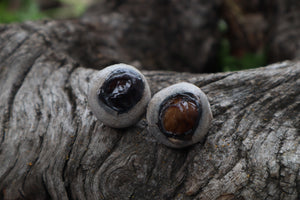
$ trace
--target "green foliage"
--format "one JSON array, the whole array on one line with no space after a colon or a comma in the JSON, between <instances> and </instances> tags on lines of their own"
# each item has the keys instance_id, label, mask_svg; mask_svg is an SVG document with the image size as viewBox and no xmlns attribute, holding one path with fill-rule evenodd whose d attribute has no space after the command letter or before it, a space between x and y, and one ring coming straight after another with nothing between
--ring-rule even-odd
<instances>
[{"instance_id":1,"label":"green foliage","mask_svg":"<svg viewBox=\"0 0 300 200\"><path fill-rule=\"evenodd\" d=\"M25 0L21 1L21 4L19 8L14 10L10 8L9 0L4 0L0 1L0 23L4 23L21 22L27 20L37 20L42 18L46 16L40 12L37 3L33 0Z\"/></svg>"},{"instance_id":2,"label":"green foliage","mask_svg":"<svg viewBox=\"0 0 300 200\"><path fill-rule=\"evenodd\" d=\"M219 63L222 69L222 71L234 71L247 69L260 67L265 65L266 63L266 54L264 50L259 52L253 53L248 52L241 57L235 57L231 55L230 50L230 45L227 39L223 38L221 42L219 56Z\"/></svg>"},{"instance_id":3,"label":"green foliage","mask_svg":"<svg viewBox=\"0 0 300 200\"><path fill-rule=\"evenodd\" d=\"M17 9L12 9L11 6L12 2L9 0L0 0L0 23L7 23L20 22L28 20L37 20L42 19L48 17L57 19L77 17L81 15L86 9L90 2L91 1L75 0L60 0L63 6L45 11L41 11L36 0L20 0L20 4Z\"/></svg>"},{"instance_id":4,"label":"green foliage","mask_svg":"<svg viewBox=\"0 0 300 200\"><path fill-rule=\"evenodd\" d=\"M236 57L232 55L231 54L231 47L229 42L226 38L225 36L223 36L223 37L220 44L219 53L219 65L221 69L223 72L230 71L234 71L243 70L247 69L260 67L266 65L266 51L264 50L253 53L254 52L249 52L245 53L242 57ZM219 31L224 35L225 35L226 32L228 27L227 26L226 22L224 20L220 20L219 24L218 25Z\"/></svg>"},{"instance_id":5,"label":"green foliage","mask_svg":"<svg viewBox=\"0 0 300 200\"><path fill-rule=\"evenodd\" d=\"M220 20L219 21L218 25L218 29L221 33L225 33L228 29L227 23L222 19Z\"/></svg>"},{"instance_id":6,"label":"green foliage","mask_svg":"<svg viewBox=\"0 0 300 200\"><path fill-rule=\"evenodd\" d=\"M86 9L89 4L89 1L79 0L59 0L63 3L67 5L70 5L72 8L74 15L77 16L81 15Z\"/></svg>"},{"instance_id":7,"label":"green foliage","mask_svg":"<svg viewBox=\"0 0 300 200\"><path fill-rule=\"evenodd\" d=\"M86 9L91 2L90 1L78 0L59 0L62 4L63 6L53 9L45 11L44 13L51 18L58 19L62 19L78 17L83 14Z\"/></svg>"}]
</instances>

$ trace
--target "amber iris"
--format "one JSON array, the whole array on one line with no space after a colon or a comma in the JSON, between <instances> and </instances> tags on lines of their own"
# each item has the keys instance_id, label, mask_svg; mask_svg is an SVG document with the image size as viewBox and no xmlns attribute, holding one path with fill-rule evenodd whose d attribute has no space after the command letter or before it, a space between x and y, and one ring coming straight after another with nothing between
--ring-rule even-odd
<instances>
[{"instance_id":1,"label":"amber iris","mask_svg":"<svg viewBox=\"0 0 300 200\"><path fill-rule=\"evenodd\" d=\"M134 105L141 100L143 95L144 89L144 84L140 75L135 72L131 70L125 69L117 70L110 74L101 87L98 92L98 96L100 101L101 101L109 107L119 113L124 113L130 110Z\"/></svg>"},{"instance_id":2,"label":"amber iris","mask_svg":"<svg viewBox=\"0 0 300 200\"><path fill-rule=\"evenodd\" d=\"M195 97L188 94L177 95L172 97L168 99L164 102L160 112L160 123L161 121L160 127L163 133L169 137L181 139L189 139L192 135L198 124L199 118L201 111L200 106Z\"/></svg>"}]
</instances>

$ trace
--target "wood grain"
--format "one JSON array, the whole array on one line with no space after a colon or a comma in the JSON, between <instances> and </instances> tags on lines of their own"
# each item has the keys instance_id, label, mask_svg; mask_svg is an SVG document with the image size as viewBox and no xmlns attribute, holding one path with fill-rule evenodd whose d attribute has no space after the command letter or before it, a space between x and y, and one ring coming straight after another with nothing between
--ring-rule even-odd
<instances>
[{"instance_id":1,"label":"wood grain","mask_svg":"<svg viewBox=\"0 0 300 200\"><path fill-rule=\"evenodd\" d=\"M133 127L119 130L106 127L94 117L87 103L87 96L95 70L79 64L70 51L87 26L75 21L45 21L34 23L30 22L0 27L0 164L0 199L295 199L299 199L300 183L300 62L284 62L257 69L237 72L210 74L195 74L160 71L143 71L149 83L153 94L165 87L181 81L191 82L200 87L207 95L211 104L214 119L205 142L180 150L168 148L157 141L147 131L147 121L143 119Z\"/></svg>"}]
</instances>

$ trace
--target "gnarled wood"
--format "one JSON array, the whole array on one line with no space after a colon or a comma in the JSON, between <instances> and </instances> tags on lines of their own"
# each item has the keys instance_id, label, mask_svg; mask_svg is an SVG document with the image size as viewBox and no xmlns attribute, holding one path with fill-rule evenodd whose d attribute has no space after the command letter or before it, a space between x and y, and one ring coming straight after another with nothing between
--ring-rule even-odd
<instances>
[{"instance_id":1,"label":"gnarled wood","mask_svg":"<svg viewBox=\"0 0 300 200\"><path fill-rule=\"evenodd\" d=\"M160 144L147 131L147 121L143 119L133 127L119 130L106 127L94 117L87 103L87 95L95 70L82 67L73 58L74 52L80 52L78 48L72 50L90 26L76 21L42 22L0 27L0 164L0 199L296 199L300 198L300 115L300 63L285 62L258 69L246 71L203 75L199 74L153 71L143 71L149 82L153 94L166 86L181 81L186 81L196 84L206 93L211 104L214 119L205 141L185 149L175 150ZM98 30L91 30L87 35L96 35Z\"/></svg>"}]
</instances>

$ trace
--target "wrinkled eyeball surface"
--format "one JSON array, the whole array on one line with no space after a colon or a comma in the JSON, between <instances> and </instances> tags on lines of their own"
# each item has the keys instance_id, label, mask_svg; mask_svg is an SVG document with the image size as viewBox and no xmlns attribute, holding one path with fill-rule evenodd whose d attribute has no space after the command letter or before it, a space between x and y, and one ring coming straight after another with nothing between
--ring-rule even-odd
<instances>
[{"instance_id":1,"label":"wrinkled eyeball surface","mask_svg":"<svg viewBox=\"0 0 300 200\"><path fill-rule=\"evenodd\" d=\"M177 148L181 148L186 147L201 141L205 137L212 119L212 115L209 103L205 94L196 86L190 83L182 82L165 88L154 95L149 104L147 110L147 119L149 132L156 137L158 141L170 147Z\"/></svg>"},{"instance_id":2,"label":"wrinkled eyeball surface","mask_svg":"<svg viewBox=\"0 0 300 200\"><path fill-rule=\"evenodd\" d=\"M139 121L143 114L145 113L147 105L151 98L151 94L149 86L143 74L135 68L129 65L123 64L117 64L105 68L98 73L93 80L91 89L88 98L89 104L94 115L106 125L115 128L124 128L132 125Z\"/></svg>"}]
</instances>

